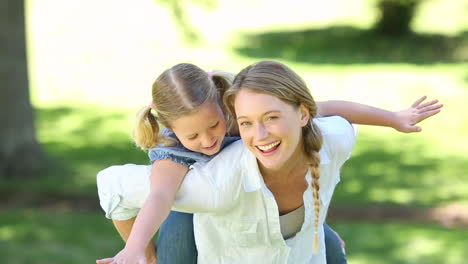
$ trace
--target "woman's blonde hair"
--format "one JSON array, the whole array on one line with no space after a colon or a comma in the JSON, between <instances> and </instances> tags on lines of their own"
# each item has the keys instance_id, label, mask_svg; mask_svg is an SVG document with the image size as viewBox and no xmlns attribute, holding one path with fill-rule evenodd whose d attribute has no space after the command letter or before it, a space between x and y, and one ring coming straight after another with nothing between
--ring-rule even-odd
<instances>
[{"instance_id":1,"label":"woman's blonde hair","mask_svg":"<svg viewBox=\"0 0 468 264\"><path fill-rule=\"evenodd\" d=\"M219 104L224 92L232 83L234 75L223 71L206 72L192 64L182 63L176 65L162 73L152 85L152 99L150 105L143 108L138 112L136 123L133 133L133 138L137 146L145 150L152 148L161 143L168 145L172 142L159 133L160 129L159 124L164 126L170 128L173 121L185 115L196 112L200 107L206 103L217 103Z\"/></svg>"},{"instance_id":2,"label":"woman's blonde hair","mask_svg":"<svg viewBox=\"0 0 468 264\"><path fill-rule=\"evenodd\" d=\"M225 93L223 98L224 104L232 118L230 118L230 126L234 125L233 123L236 118L234 106L235 96L243 89L268 94L273 96L294 107L298 108L302 105L307 108L310 115L310 122L302 128L302 134L304 151L308 159L312 174L313 197L315 212L315 231L313 248L316 251L318 247L318 229L320 208L319 191L319 181L320 173L319 169L320 161L319 151L322 145L322 136L318 127L311 121L317 114L317 106L304 81L296 73L286 66L278 62L270 61L261 61L245 68L236 76L231 87Z\"/></svg>"}]
</instances>

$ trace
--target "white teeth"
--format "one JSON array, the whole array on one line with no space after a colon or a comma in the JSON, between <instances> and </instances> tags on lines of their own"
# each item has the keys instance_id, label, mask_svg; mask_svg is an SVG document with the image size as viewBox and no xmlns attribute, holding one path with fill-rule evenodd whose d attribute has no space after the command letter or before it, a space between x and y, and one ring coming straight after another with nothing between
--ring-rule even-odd
<instances>
[{"instance_id":1,"label":"white teeth","mask_svg":"<svg viewBox=\"0 0 468 264\"><path fill-rule=\"evenodd\" d=\"M275 147L280 144L280 141L275 141L277 142L274 142L268 145L261 146L257 146L260 150L265 151L267 151Z\"/></svg>"}]
</instances>

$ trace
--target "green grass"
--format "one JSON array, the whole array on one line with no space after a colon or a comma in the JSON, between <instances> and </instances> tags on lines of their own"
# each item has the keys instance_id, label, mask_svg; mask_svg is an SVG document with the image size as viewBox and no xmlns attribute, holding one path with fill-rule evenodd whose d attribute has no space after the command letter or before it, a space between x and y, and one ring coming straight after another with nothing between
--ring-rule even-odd
<instances>
[{"instance_id":1,"label":"green grass","mask_svg":"<svg viewBox=\"0 0 468 264\"><path fill-rule=\"evenodd\" d=\"M59 211L35 210L19 210L3 210L0 214L0 253L3 263L14 264L39 264L46 263L55 264L68 263L72 264L93 263L95 259L111 256L117 252L123 247L123 243L115 231L110 221L106 220L101 213L77 212L63 210ZM468 234L468 229L446 229L438 226L400 223L372 222L337 222L329 223L345 240L349 263L362 264L418 264L422 263L429 264L462 264L468 256L466 249L466 238Z\"/></svg>"},{"instance_id":2,"label":"green grass","mask_svg":"<svg viewBox=\"0 0 468 264\"><path fill-rule=\"evenodd\" d=\"M42 196L96 196L96 188L95 177L98 171L113 164L133 163L144 164L149 164L148 156L133 144L130 137L131 125L129 121L131 114L127 111L109 110L102 107L91 106L82 104L74 107L62 106L43 108L36 108L38 137L50 159L50 163L47 169L38 177L29 177L26 182L21 178L2 180L0 190L4 193L22 192L33 197Z\"/></svg>"},{"instance_id":3,"label":"green grass","mask_svg":"<svg viewBox=\"0 0 468 264\"><path fill-rule=\"evenodd\" d=\"M353 222L351 223L329 223L342 237L346 243L346 250L348 257L348 262L355 264L422 264L460 264L465 263L468 256L468 252L466 252L466 238L468 234L468 229L448 229L438 226L431 225L382 222Z\"/></svg>"},{"instance_id":4,"label":"green grass","mask_svg":"<svg viewBox=\"0 0 468 264\"><path fill-rule=\"evenodd\" d=\"M387 134L379 135L362 130L350 160L344 165L341 174L341 181L336 190L333 199L338 205L359 204L386 204L416 206L428 207L442 205L446 203L468 201L468 184L466 180L466 170L468 162L468 158L462 155L434 153L438 149L430 144L424 135Z\"/></svg>"},{"instance_id":5,"label":"green grass","mask_svg":"<svg viewBox=\"0 0 468 264\"><path fill-rule=\"evenodd\" d=\"M73 263L95 263L95 259L108 257L117 252L123 246L123 242L114 230L111 222L104 218L102 214L79 212L68 212L25 210L3 210L0 214L0 254L2 258L2 263L17 264L37 264L48 263L52 264Z\"/></svg>"}]
</instances>

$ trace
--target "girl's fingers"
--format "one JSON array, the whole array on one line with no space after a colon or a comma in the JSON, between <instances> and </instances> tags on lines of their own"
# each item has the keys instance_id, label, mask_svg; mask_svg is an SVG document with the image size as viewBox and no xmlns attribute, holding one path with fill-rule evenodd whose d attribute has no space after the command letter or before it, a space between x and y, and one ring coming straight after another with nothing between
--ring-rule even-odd
<instances>
[{"instance_id":1,"label":"girl's fingers","mask_svg":"<svg viewBox=\"0 0 468 264\"><path fill-rule=\"evenodd\" d=\"M439 109L444 105L442 104L438 104L436 105L431 105L420 108L418 111L419 114L422 114L426 112L435 110Z\"/></svg>"},{"instance_id":2,"label":"girl's fingers","mask_svg":"<svg viewBox=\"0 0 468 264\"><path fill-rule=\"evenodd\" d=\"M108 264L112 263L113 259L114 258L103 258L105 259L96 260L96 263L99 264Z\"/></svg>"},{"instance_id":3,"label":"girl's fingers","mask_svg":"<svg viewBox=\"0 0 468 264\"><path fill-rule=\"evenodd\" d=\"M438 102L438 100L436 99L429 101L422 104L417 107L418 109L426 107L434 104Z\"/></svg>"},{"instance_id":4,"label":"girl's fingers","mask_svg":"<svg viewBox=\"0 0 468 264\"><path fill-rule=\"evenodd\" d=\"M420 118L418 122L420 122L440 112L440 109L436 109L434 110L428 111L420 115Z\"/></svg>"},{"instance_id":5,"label":"girl's fingers","mask_svg":"<svg viewBox=\"0 0 468 264\"><path fill-rule=\"evenodd\" d=\"M407 130L406 132L408 133L415 132L420 132L422 130L421 127L415 126L410 126Z\"/></svg>"},{"instance_id":6,"label":"girl's fingers","mask_svg":"<svg viewBox=\"0 0 468 264\"><path fill-rule=\"evenodd\" d=\"M428 97L426 96L424 96L420 98L413 103L412 107L416 107Z\"/></svg>"}]
</instances>

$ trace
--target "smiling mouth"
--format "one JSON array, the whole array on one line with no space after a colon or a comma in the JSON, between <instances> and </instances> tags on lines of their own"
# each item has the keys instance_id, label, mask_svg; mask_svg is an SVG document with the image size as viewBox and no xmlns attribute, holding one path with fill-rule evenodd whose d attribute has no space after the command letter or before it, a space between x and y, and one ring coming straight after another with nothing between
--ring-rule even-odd
<instances>
[{"instance_id":1,"label":"smiling mouth","mask_svg":"<svg viewBox=\"0 0 468 264\"><path fill-rule=\"evenodd\" d=\"M210 150L214 149L217 145L218 141L216 140L212 146L208 147L204 147L204 149L209 150Z\"/></svg>"},{"instance_id":2,"label":"smiling mouth","mask_svg":"<svg viewBox=\"0 0 468 264\"><path fill-rule=\"evenodd\" d=\"M260 151L264 153L268 153L273 151L277 149L279 146L281 142L282 141L278 141L271 143L267 145L259 145L255 147L260 150Z\"/></svg>"}]
</instances>

